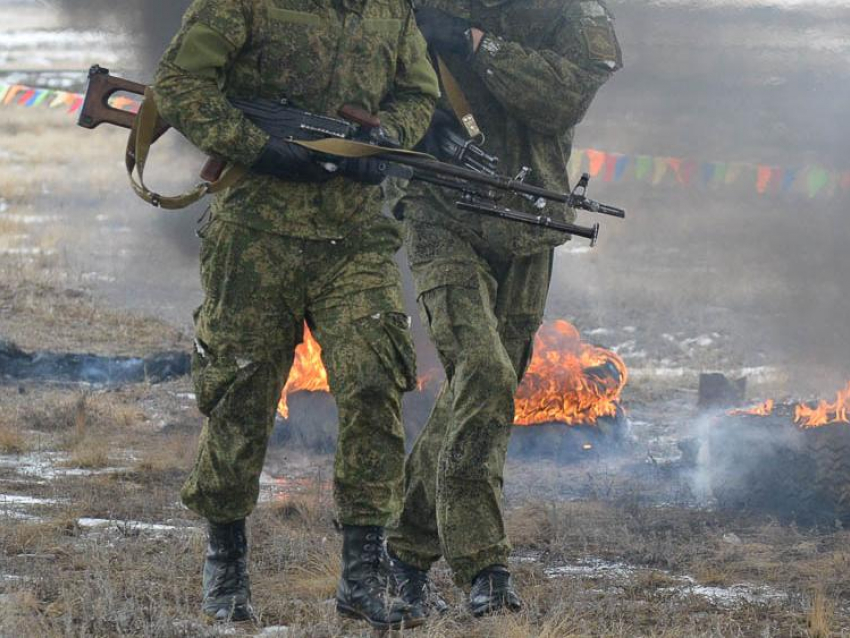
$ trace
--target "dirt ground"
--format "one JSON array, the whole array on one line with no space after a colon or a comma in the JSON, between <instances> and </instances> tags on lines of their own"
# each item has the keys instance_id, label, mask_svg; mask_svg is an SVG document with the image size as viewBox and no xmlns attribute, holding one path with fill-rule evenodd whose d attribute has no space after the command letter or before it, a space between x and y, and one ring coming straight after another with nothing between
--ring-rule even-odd
<instances>
[{"instance_id":1,"label":"dirt ground","mask_svg":"<svg viewBox=\"0 0 850 638\"><path fill-rule=\"evenodd\" d=\"M812 364L790 370L788 353L771 350L776 338L761 328L782 306L768 303L771 294L791 296L780 271L754 263L757 280L732 279L713 253L651 242L646 216L635 241L621 229L593 256L571 247L561 251L548 316L573 320L588 338L616 349L628 363L632 377L624 398L631 425L624 447L610 453L603 447L578 460L516 456L510 460L506 480L506 509L515 552L511 563L527 607L521 614L473 620L442 562L435 569L436 583L452 605L449 614L405 635L449 638L688 637L850 637L850 534L840 524L813 529L757 513L722 510L696 477L678 445L697 434L696 383L699 372L710 370L749 375L751 397L787 396L837 388L847 367ZM192 460L201 421L188 378L166 383L101 387L0 380L0 636L277 636L318 638L373 635L361 625L337 618L332 604L341 539L334 522L330 484L332 457L278 444L269 451L260 506L250 522L252 579L259 626L207 626L198 610L204 537L203 523L179 503L178 488ZM129 193L121 165L125 133L111 130L81 131L63 110L0 107L0 338L26 350L143 356L158 351L191 349L190 311L200 300L193 228L203 209L169 217L146 208ZM168 192L181 189L195 179L185 168L201 161L176 140L164 141L150 181ZM29 3L21 30L53 30L57 23ZM673 297L661 294L672 273L692 282ZM671 204L657 197L660 217L669 219ZM45 68L66 68L62 58L45 57ZM0 25L8 25L9 5L0 2ZM729 202L705 206L717 213ZM766 303L744 303L754 295Z\"/></svg>"}]
</instances>

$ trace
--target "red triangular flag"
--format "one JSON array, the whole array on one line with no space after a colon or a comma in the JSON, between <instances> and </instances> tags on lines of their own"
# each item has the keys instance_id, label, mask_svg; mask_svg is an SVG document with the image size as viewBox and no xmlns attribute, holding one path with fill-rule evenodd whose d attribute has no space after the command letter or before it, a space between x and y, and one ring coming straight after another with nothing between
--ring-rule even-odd
<instances>
[{"instance_id":1,"label":"red triangular flag","mask_svg":"<svg viewBox=\"0 0 850 638\"><path fill-rule=\"evenodd\" d=\"M756 189L759 194L765 194L774 176L774 171L773 167L759 165L757 168L757 172Z\"/></svg>"},{"instance_id":2,"label":"red triangular flag","mask_svg":"<svg viewBox=\"0 0 850 638\"><path fill-rule=\"evenodd\" d=\"M589 161L589 172L592 177L597 177L601 171L606 161L606 154L605 152L592 149L587 149L585 152Z\"/></svg>"},{"instance_id":3,"label":"red triangular flag","mask_svg":"<svg viewBox=\"0 0 850 638\"><path fill-rule=\"evenodd\" d=\"M613 181L615 174L617 166L618 157L614 154L607 154L605 158L604 167L604 176L603 178L605 182L609 182Z\"/></svg>"}]
</instances>

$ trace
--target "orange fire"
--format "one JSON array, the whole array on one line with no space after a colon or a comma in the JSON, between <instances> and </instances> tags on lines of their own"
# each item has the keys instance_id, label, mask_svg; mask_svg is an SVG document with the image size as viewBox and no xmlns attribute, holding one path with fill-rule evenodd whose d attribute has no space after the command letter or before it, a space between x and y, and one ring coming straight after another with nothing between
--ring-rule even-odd
<instances>
[{"instance_id":1,"label":"orange fire","mask_svg":"<svg viewBox=\"0 0 850 638\"><path fill-rule=\"evenodd\" d=\"M322 362L320 346L305 323L303 341L296 349L294 361L287 382L284 387L278 406L278 412L284 418L288 418L289 414L287 399L290 393L302 391L329 391L327 372Z\"/></svg>"},{"instance_id":2,"label":"orange fire","mask_svg":"<svg viewBox=\"0 0 850 638\"><path fill-rule=\"evenodd\" d=\"M730 416L770 416L773 412L775 406L775 402L772 398L761 404L747 409L736 409L729 412Z\"/></svg>"},{"instance_id":3,"label":"orange fire","mask_svg":"<svg viewBox=\"0 0 850 638\"><path fill-rule=\"evenodd\" d=\"M818 403L816 407L812 407L804 403L799 403L794 406L794 422L802 428L812 428L838 422L850 423L850 381L847 386L836 394L836 400L832 403L822 400ZM735 416L769 416L773 413L775 406L774 400L767 400L763 404L747 409L731 410L728 415Z\"/></svg>"},{"instance_id":4,"label":"orange fire","mask_svg":"<svg viewBox=\"0 0 850 638\"><path fill-rule=\"evenodd\" d=\"M614 416L617 412L617 403L628 378L626 366L620 357L611 351L582 342L578 330L568 322L560 320L543 326L535 338L534 355L515 398L515 425L530 425L559 422L573 425L595 423L599 417Z\"/></svg>"},{"instance_id":5,"label":"orange fire","mask_svg":"<svg viewBox=\"0 0 850 638\"><path fill-rule=\"evenodd\" d=\"M805 404L798 404L795 408L795 422L803 428L810 428L838 422L850 423L850 381L845 388L837 392L835 403L829 403L822 400L813 408Z\"/></svg>"},{"instance_id":6,"label":"orange fire","mask_svg":"<svg viewBox=\"0 0 850 638\"><path fill-rule=\"evenodd\" d=\"M627 369L622 359L613 352L582 342L577 330L566 321L557 321L541 328L535 339L535 353L515 400L516 415L515 425L530 425L554 422L573 424L593 424L599 417L615 415L620 394L627 381ZM288 418L289 414L287 399L290 394L302 391L329 391L326 371L321 359L321 349L305 324L304 339L296 350L294 363L280 400L278 410L282 417ZM419 379L419 391L440 379L441 375L431 372Z\"/></svg>"}]
</instances>

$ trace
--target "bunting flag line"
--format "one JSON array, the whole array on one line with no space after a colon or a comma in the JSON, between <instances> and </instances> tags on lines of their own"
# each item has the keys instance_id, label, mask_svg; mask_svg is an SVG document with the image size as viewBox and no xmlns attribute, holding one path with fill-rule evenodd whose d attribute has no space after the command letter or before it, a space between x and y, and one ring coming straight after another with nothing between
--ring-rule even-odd
<instances>
[{"instance_id":1,"label":"bunting flag line","mask_svg":"<svg viewBox=\"0 0 850 638\"><path fill-rule=\"evenodd\" d=\"M15 105L31 108L45 104L51 109L66 108L67 112L72 114L78 112L84 101L84 96L78 93L46 88L29 87L24 85L0 83L0 105L6 106ZM118 109L136 113L140 106L140 100L118 93L110 101L110 105Z\"/></svg>"},{"instance_id":2,"label":"bunting flag line","mask_svg":"<svg viewBox=\"0 0 850 638\"><path fill-rule=\"evenodd\" d=\"M589 148L575 148L572 153L567 169L571 183L575 183L584 171L607 182L618 183L628 179L657 186L668 185L705 188L732 187L746 179L757 195L799 193L810 198L833 196L838 193L850 196L850 170L831 170L820 164L804 166L788 167L732 161L699 161L684 157L653 156L644 154L632 155ZM52 109L63 109L71 114L79 112L85 97L79 93L0 82L0 106L20 106L28 108L43 106ZM136 113L141 105L138 97L119 93L111 98L110 105L118 109Z\"/></svg>"}]
</instances>

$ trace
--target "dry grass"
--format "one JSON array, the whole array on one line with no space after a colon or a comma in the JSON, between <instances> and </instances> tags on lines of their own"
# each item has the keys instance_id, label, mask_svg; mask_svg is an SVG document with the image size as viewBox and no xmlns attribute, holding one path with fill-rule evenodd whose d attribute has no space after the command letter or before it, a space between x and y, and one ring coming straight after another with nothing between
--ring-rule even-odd
<instances>
[{"instance_id":1,"label":"dry grass","mask_svg":"<svg viewBox=\"0 0 850 638\"><path fill-rule=\"evenodd\" d=\"M188 471L194 461L197 444L197 436L184 434L174 434L158 438L159 444L155 447L149 448L142 451L139 460L135 463L134 470L140 473L146 474L164 473L178 471Z\"/></svg>"},{"instance_id":2,"label":"dry grass","mask_svg":"<svg viewBox=\"0 0 850 638\"><path fill-rule=\"evenodd\" d=\"M6 423L0 423L0 453L7 454L21 454L25 452L30 448L27 440L19 428L12 424Z\"/></svg>"},{"instance_id":3,"label":"dry grass","mask_svg":"<svg viewBox=\"0 0 850 638\"><path fill-rule=\"evenodd\" d=\"M9 266L8 262L0 266L0 333L26 351L51 350L57 352L76 352L116 356L123 355L141 356L163 350L184 349L187 345L185 336L178 330L160 320L123 312L107 305L80 288L63 286L60 281L51 281L50 277Z\"/></svg>"},{"instance_id":4,"label":"dry grass","mask_svg":"<svg viewBox=\"0 0 850 638\"><path fill-rule=\"evenodd\" d=\"M130 397L114 392L84 392L43 390L39 389L22 393L16 388L6 390L3 397L4 409L0 415L0 427L15 428L51 434L64 434L69 443L75 443L84 438L90 432L122 430L143 422L145 418L144 414Z\"/></svg>"},{"instance_id":5,"label":"dry grass","mask_svg":"<svg viewBox=\"0 0 850 638\"><path fill-rule=\"evenodd\" d=\"M809 613L807 622L811 638L829 638L834 635L833 630L833 620L834 608L832 603L826 596L821 588L817 588L814 592L812 599L811 609Z\"/></svg>"}]
</instances>

